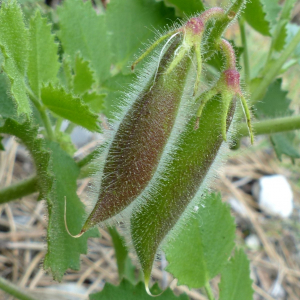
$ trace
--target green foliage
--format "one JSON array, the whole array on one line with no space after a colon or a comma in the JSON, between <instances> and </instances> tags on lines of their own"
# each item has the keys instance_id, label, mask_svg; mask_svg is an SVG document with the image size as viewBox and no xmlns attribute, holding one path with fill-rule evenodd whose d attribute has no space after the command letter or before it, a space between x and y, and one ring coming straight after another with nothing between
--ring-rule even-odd
<instances>
[{"instance_id":1,"label":"green foliage","mask_svg":"<svg viewBox=\"0 0 300 300\"><path fill-rule=\"evenodd\" d=\"M106 283L104 288L101 292L89 295L89 300L112 300L110 299L119 300L150 300L154 298L148 295L145 290L144 284L141 282L136 285L137 286L132 285L128 280L123 279L119 286L115 286L109 283ZM163 294L154 299L173 300L187 300L189 299L187 295L183 294L178 297L174 295L172 291L168 288ZM156 284L151 290L154 294L159 294L160 290Z\"/></svg>"},{"instance_id":2,"label":"green foliage","mask_svg":"<svg viewBox=\"0 0 300 300\"><path fill-rule=\"evenodd\" d=\"M131 261L131 260L128 255L128 250L125 244L125 242L124 238L120 235L115 227L109 227L109 232L112 238L114 248L118 267L119 279L122 280L124 276L126 278L133 284L135 283L135 268Z\"/></svg>"},{"instance_id":3,"label":"green foliage","mask_svg":"<svg viewBox=\"0 0 300 300\"><path fill-rule=\"evenodd\" d=\"M44 86L41 91L41 98L44 105L53 112L59 116L66 119L91 131L99 131L100 129L98 123L98 115L92 112L88 106L79 98L72 95L68 93L61 87L55 87L50 84L48 86Z\"/></svg>"},{"instance_id":4,"label":"green foliage","mask_svg":"<svg viewBox=\"0 0 300 300\"><path fill-rule=\"evenodd\" d=\"M183 1L179 0L164 0L167 6L174 6L176 9L176 15L177 15L181 17L190 17L196 14L198 14L205 10L205 8L201 0L187 0Z\"/></svg>"},{"instance_id":5,"label":"green foliage","mask_svg":"<svg viewBox=\"0 0 300 300\"><path fill-rule=\"evenodd\" d=\"M186 285L190 288L198 288L203 287L206 283L220 272L229 257L234 246L235 230L235 225L228 206L222 202L220 194L209 194L194 205L197 210L188 220L184 220L182 224L173 239L168 242L164 248L165 253L169 264L166 269L176 277L179 285ZM184 260L181 253L185 253Z\"/></svg>"},{"instance_id":6,"label":"green foliage","mask_svg":"<svg viewBox=\"0 0 300 300\"><path fill-rule=\"evenodd\" d=\"M266 94L263 100L255 105L256 110L256 114L259 119L280 117L283 116L288 116L293 114L293 110L289 108L291 100L286 97L288 92L281 89L282 79L277 79L270 85ZM287 133L282 133L272 134L270 138L278 159L281 160L282 154L285 154L293 159L300 158L300 154L298 150L294 145L295 134L292 131Z\"/></svg>"},{"instance_id":7,"label":"green foliage","mask_svg":"<svg viewBox=\"0 0 300 300\"><path fill-rule=\"evenodd\" d=\"M245 8L244 13L245 18L250 25L257 31L266 36L271 36L270 29L270 22L267 17L266 10L266 8L264 4L264 0L251 0L253 1L248 1Z\"/></svg>"},{"instance_id":8,"label":"green foliage","mask_svg":"<svg viewBox=\"0 0 300 300\"><path fill-rule=\"evenodd\" d=\"M249 276L250 270L249 261L243 250L239 249L240 250L235 250L235 254L230 260L222 271L221 274L221 281L219 285L219 289L220 293L219 300L241 300L239 299L248 300L252 300L253 296L252 281Z\"/></svg>"},{"instance_id":9,"label":"green foliage","mask_svg":"<svg viewBox=\"0 0 300 300\"><path fill-rule=\"evenodd\" d=\"M30 23L29 36L30 36L29 43L30 50L28 60L28 80L31 88L34 94L39 98L42 85L43 84L56 81L56 76L58 72L60 65L58 61L58 45L54 41L54 35L51 34L51 25L47 23L47 19L41 17L40 11L37 11L34 17L30 19Z\"/></svg>"},{"instance_id":10,"label":"green foliage","mask_svg":"<svg viewBox=\"0 0 300 300\"><path fill-rule=\"evenodd\" d=\"M8 76L11 82L11 93L17 104L17 108L18 114L24 113L29 116L31 112L29 101L26 92L25 78L28 62L28 31L25 26L21 9L15 0L8 3L2 3L0 13L0 46L4 60L3 69Z\"/></svg>"},{"instance_id":11,"label":"green foliage","mask_svg":"<svg viewBox=\"0 0 300 300\"><path fill-rule=\"evenodd\" d=\"M87 239L90 237L95 237L99 236L97 229L94 229L85 235L77 239L72 238L66 231L64 221L64 199L66 196L67 204L67 222L69 229L72 233L77 233L80 229L84 221L85 215L85 211L84 206L76 194L76 181L79 174L79 169L73 159L54 142L49 142L46 147L51 153L51 167L50 171L55 178L48 196L48 207L49 217L47 234L48 244L48 250L44 262L44 269L50 270L55 280L60 281L65 271L69 268L79 271L80 265L80 253L87 254Z\"/></svg>"},{"instance_id":12,"label":"green foliage","mask_svg":"<svg viewBox=\"0 0 300 300\"><path fill-rule=\"evenodd\" d=\"M16 116L17 112L16 111L15 104L9 95L9 86L8 79L5 73L1 73L3 74L0 74L0 106L1 108L0 113L0 117L4 118L7 118ZM1 118L0 119L0 125L1 123Z\"/></svg>"}]
</instances>

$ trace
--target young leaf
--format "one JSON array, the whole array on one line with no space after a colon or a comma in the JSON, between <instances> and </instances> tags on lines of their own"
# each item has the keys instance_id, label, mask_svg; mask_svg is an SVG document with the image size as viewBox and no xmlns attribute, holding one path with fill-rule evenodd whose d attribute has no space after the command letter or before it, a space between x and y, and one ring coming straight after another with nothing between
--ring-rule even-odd
<instances>
[{"instance_id":1,"label":"young leaf","mask_svg":"<svg viewBox=\"0 0 300 300\"><path fill-rule=\"evenodd\" d=\"M253 296L252 281L249 276L250 272L249 261L243 250L240 249L235 251L235 255L230 260L222 271L221 274L221 281L219 287L220 295L219 300L241 300L239 299L248 300L252 300Z\"/></svg>"},{"instance_id":2,"label":"young leaf","mask_svg":"<svg viewBox=\"0 0 300 300\"><path fill-rule=\"evenodd\" d=\"M200 0L184 0L186 1L178 0L164 0L165 4L168 6L174 6L176 11L176 15L180 16L181 17L192 16L198 14L203 11L205 10L205 8L202 1Z\"/></svg>"},{"instance_id":3,"label":"young leaf","mask_svg":"<svg viewBox=\"0 0 300 300\"><path fill-rule=\"evenodd\" d=\"M0 13L0 46L4 59L3 69L7 74L11 82L11 93L17 104L17 110L18 114L24 113L30 116L31 110L28 98L26 92L25 78L28 60L27 56L28 52L28 31L25 26L21 9L19 4L15 1L11 1L2 3Z\"/></svg>"},{"instance_id":4,"label":"young leaf","mask_svg":"<svg viewBox=\"0 0 300 300\"><path fill-rule=\"evenodd\" d=\"M150 0L113 0L108 3L106 13L106 23L110 33L110 41L112 57L112 62L117 71L121 71L130 73L130 63L134 61L134 57L138 52L142 44L156 37L155 30L163 29L167 25L173 25L172 21L174 21L174 9L166 8L163 2L158 2Z\"/></svg>"},{"instance_id":5,"label":"young leaf","mask_svg":"<svg viewBox=\"0 0 300 300\"><path fill-rule=\"evenodd\" d=\"M60 66L57 53L58 51L58 45L54 41L54 35L51 34L51 25L47 23L47 19L41 17L40 11L37 11L34 17L30 19L30 23L29 36L30 36L29 43L30 49L29 53L28 68L28 80L32 90L37 97L40 98L40 91L43 83L54 82Z\"/></svg>"},{"instance_id":6,"label":"young leaf","mask_svg":"<svg viewBox=\"0 0 300 300\"><path fill-rule=\"evenodd\" d=\"M73 90L75 94L80 95L84 93L89 91L91 89L94 82L93 73L91 69L90 70L89 62L85 61L78 55L76 55L75 62L75 66L74 71L75 69L75 74L73 78Z\"/></svg>"},{"instance_id":7,"label":"young leaf","mask_svg":"<svg viewBox=\"0 0 300 300\"><path fill-rule=\"evenodd\" d=\"M271 36L270 29L270 23L266 15L266 11L263 0L253 0L247 2L244 12L244 15L248 23L257 31L266 36Z\"/></svg>"},{"instance_id":8,"label":"young leaf","mask_svg":"<svg viewBox=\"0 0 300 300\"><path fill-rule=\"evenodd\" d=\"M123 277L127 278L130 282L134 284L136 279L135 278L135 267L132 263L131 260L128 255L128 250L125 244L125 242L122 236L120 235L115 227L109 227L109 232L112 238L113 244L115 250L115 254L117 261L119 277L119 280L123 279Z\"/></svg>"},{"instance_id":9,"label":"young leaf","mask_svg":"<svg viewBox=\"0 0 300 300\"><path fill-rule=\"evenodd\" d=\"M85 217L85 212L83 203L81 202L76 193L77 186L76 181L79 174L79 168L71 157L59 147L57 143L51 142L46 146L51 152L52 173L55 178L50 192L47 198L48 203L49 219L47 232L48 248L44 263L44 269L50 270L55 280L60 281L65 271L69 268L79 270L80 266L80 253L87 254L87 239L90 237L95 237L99 236L97 228L87 233L87 235L77 239L72 238L66 231L64 221L64 197L66 197L67 203L67 223L71 232L77 232L81 227Z\"/></svg>"},{"instance_id":10,"label":"young leaf","mask_svg":"<svg viewBox=\"0 0 300 300\"><path fill-rule=\"evenodd\" d=\"M196 212L188 220L184 220L185 224L179 225L180 230L176 231L176 236L165 244L164 249L169 264L166 270L174 275L178 280L178 285L186 285L190 288L198 288L203 287L206 283L220 272L229 257L234 246L235 230L234 220L230 213L230 208L222 202L220 194L209 194L203 199L199 200L195 207ZM182 255L184 252L184 259Z\"/></svg>"},{"instance_id":11,"label":"young leaf","mask_svg":"<svg viewBox=\"0 0 300 300\"><path fill-rule=\"evenodd\" d=\"M93 93L86 93L81 96L84 103L86 103L89 107L92 112L96 114L97 114L104 110L105 108L104 104L104 100L106 96L106 94L98 94L95 92L91 92Z\"/></svg>"},{"instance_id":12,"label":"young leaf","mask_svg":"<svg viewBox=\"0 0 300 300\"><path fill-rule=\"evenodd\" d=\"M89 297L90 300L131 300L153 300L153 297L148 295L145 290L144 284L141 282L136 285L137 286L132 285L128 280L123 279L119 286L115 286L109 283L106 283L102 291L94 294L90 294ZM163 294L154 299L169 300L190 300L186 294L182 294L178 297L174 295L172 291L168 288ZM151 291L155 290L155 294L159 294L159 289L156 284Z\"/></svg>"},{"instance_id":13,"label":"young leaf","mask_svg":"<svg viewBox=\"0 0 300 300\"><path fill-rule=\"evenodd\" d=\"M61 87L54 87L50 84L47 86L42 87L41 94L41 98L44 105L53 112L58 115L73 122L74 123L83 127L91 131L99 131L98 118L96 114L92 113L88 106L79 98L72 95L68 93Z\"/></svg>"},{"instance_id":14,"label":"young leaf","mask_svg":"<svg viewBox=\"0 0 300 300\"><path fill-rule=\"evenodd\" d=\"M58 7L57 11L60 21L60 29L59 36L65 53L69 54L73 64L78 50L83 58L91 62L91 65L96 74L97 78L100 82L105 80L110 76L111 50L109 46L108 36L107 32L112 30L106 26L104 15L98 15L92 6L92 2L88 1L84 2L80 0L65 0L62 6Z\"/></svg>"}]
</instances>

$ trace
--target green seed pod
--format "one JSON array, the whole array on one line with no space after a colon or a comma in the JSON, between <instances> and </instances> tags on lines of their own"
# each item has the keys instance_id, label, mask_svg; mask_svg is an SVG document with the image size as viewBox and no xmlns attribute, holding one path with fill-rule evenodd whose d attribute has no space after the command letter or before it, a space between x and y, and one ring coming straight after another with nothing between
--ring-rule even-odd
<instances>
[{"instance_id":1,"label":"green seed pod","mask_svg":"<svg viewBox=\"0 0 300 300\"><path fill-rule=\"evenodd\" d=\"M210 170L214 169L213 164L217 161L217 157L223 141L222 134L222 124L223 106L219 96L215 96L211 101L209 101L203 110L197 130L194 129L196 120L196 116L192 118L179 137L175 148L170 151L168 162L161 170L157 169L161 174L145 191L141 196L140 203L133 211L130 223L131 239L144 273L146 287L147 289L154 260L159 246L169 232L178 221L191 201L197 193L204 192L205 181L210 177ZM235 101L232 101L227 116L227 130L235 113Z\"/></svg>"},{"instance_id":2,"label":"green seed pod","mask_svg":"<svg viewBox=\"0 0 300 300\"><path fill-rule=\"evenodd\" d=\"M182 100L186 102L191 99L198 86L202 68L200 46L206 23L210 18L223 16L223 9L216 8L207 11L198 17L190 19L185 25L161 38L142 55L133 66L138 62L163 40L170 37L163 49L172 41L170 46L162 58L154 75L146 86L131 103L131 105L122 119L109 145L103 169L101 174L100 187L97 202L77 238L90 228L115 216L129 206L140 194L144 190L156 171L157 167L173 128L180 104ZM189 76L194 52L196 57L197 69L196 76Z\"/></svg>"}]
</instances>

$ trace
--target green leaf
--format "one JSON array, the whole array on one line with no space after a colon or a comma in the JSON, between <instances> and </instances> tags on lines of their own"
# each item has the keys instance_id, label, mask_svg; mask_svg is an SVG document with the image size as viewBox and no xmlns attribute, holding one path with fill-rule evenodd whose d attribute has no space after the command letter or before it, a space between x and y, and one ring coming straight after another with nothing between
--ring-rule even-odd
<instances>
[{"instance_id":1,"label":"green leaf","mask_svg":"<svg viewBox=\"0 0 300 300\"><path fill-rule=\"evenodd\" d=\"M58 115L66 119L91 131L99 131L98 118L96 114L92 113L88 106L79 98L72 95L68 93L61 87L53 87L50 83L50 85L42 87L41 94L41 98L44 105L53 112Z\"/></svg>"},{"instance_id":2,"label":"green leaf","mask_svg":"<svg viewBox=\"0 0 300 300\"><path fill-rule=\"evenodd\" d=\"M282 81L281 77L272 83L269 87L267 92L265 96L261 102L257 102L255 106L258 119L271 118L293 115L293 112L290 107L291 100L286 97L289 92L281 90ZM298 149L294 144L295 135L292 131L287 133L279 133L271 135L271 141L277 156L280 161L283 153L293 159L300 158L300 154Z\"/></svg>"},{"instance_id":3,"label":"green leaf","mask_svg":"<svg viewBox=\"0 0 300 300\"><path fill-rule=\"evenodd\" d=\"M244 15L248 23L257 31L263 35L267 36L271 36L270 29L270 23L268 19L267 18L266 12L266 8L264 4L264 1L260 0L253 0L247 2L244 12Z\"/></svg>"},{"instance_id":4,"label":"green leaf","mask_svg":"<svg viewBox=\"0 0 300 300\"><path fill-rule=\"evenodd\" d=\"M153 300L153 297L148 295L146 292L144 284L141 282L136 285L137 286L132 285L128 280L123 279L119 286L115 286L109 283L106 283L102 291L94 294L90 294L89 297L90 300L131 300ZM190 298L185 294L181 294L179 297L175 296L169 287L163 294L154 299L173 300L187 300ZM151 291L156 294L158 294L159 289L156 284Z\"/></svg>"},{"instance_id":5,"label":"green leaf","mask_svg":"<svg viewBox=\"0 0 300 300\"><path fill-rule=\"evenodd\" d=\"M31 88L35 95L40 99L40 91L43 83L45 84L50 82L54 82L60 66L57 53L58 51L58 45L54 41L54 35L51 34L51 24L47 24L47 19L42 17L38 10L30 21L29 37L30 35L29 44L30 48L28 62L28 80Z\"/></svg>"},{"instance_id":6,"label":"green leaf","mask_svg":"<svg viewBox=\"0 0 300 300\"><path fill-rule=\"evenodd\" d=\"M222 271L221 274L221 281L219 285L219 289L220 293L219 300L241 300L239 299L248 300L252 300L253 296L252 281L249 276L250 272L249 261L243 250L235 250L235 255L230 260Z\"/></svg>"},{"instance_id":7,"label":"green leaf","mask_svg":"<svg viewBox=\"0 0 300 300\"><path fill-rule=\"evenodd\" d=\"M149 41L157 38L156 30L160 30L169 25L173 25L174 17L174 9L166 8L163 2L158 2L151 0L111 0L107 6L106 16L107 24L107 28L109 28L112 59L113 66L116 68L115 72L122 71L127 73L131 73L130 64L135 60L135 56L143 43L148 43Z\"/></svg>"},{"instance_id":8,"label":"green leaf","mask_svg":"<svg viewBox=\"0 0 300 300\"><path fill-rule=\"evenodd\" d=\"M289 132L285 133L278 133L271 135L271 142L273 146L277 156L280 161L282 160L282 155L284 154L290 157L292 160L296 158L300 158L300 154L298 149L299 147L294 145L296 144L294 143L295 137L295 133L293 132Z\"/></svg>"},{"instance_id":9,"label":"green leaf","mask_svg":"<svg viewBox=\"0 0 300 300\"><path fill-rule=\"evenodd\" d=\"M112 77L105 81L102 86L102 92L107 93L107 97L105 99L105 107L104 114L111 120L115 118L116 114L115 114L119 107L123 104L122 100L128 90L129 93L129 88L130 84L132 84L136 78L136 74L129 74L127 75L119 74L117 75Z\"/></svg>"},{"instance_id":10,"label":"green leaf","mask_svg":"<svg viewBox=\"0 0 300 300\"><path fill-rule=\"evenodd\" d=\"M98 236L98 230L91 230L79 239L75 239L69 236L65 229L64 218L64 197L67 197L67 218L68 226L71 232L79 231L84 221L85 215L85 211L84 206L81 202L76 193L77 186L76 182L79 172L79 168L72 158L55 143L50 141L46 146L43 139L38 138L38 126L34 126L28 120L22 123L16 121L11 119L7 119L3 127L0 127L0 133L4 133L16 136L27 148L30 152L35 164L38 181L39 199L43 199L47 200L48 216L48 227L47 234L48 252L45 258L44 265L45 269L50 270L55 280L61 280L64 273L69 267L78 270L80 265L80 253L87 253L87 238L93 236Z\"/></svg>"},{"instance_id":11,"label":"green leaf","mask_svg":"<svg viewBox=\"0 0 300 300\"><path fill-rule=\"evenodd\" d=\"M174 238L167 242L163 249L165 251L166 257L169 263L166 270L174 275L178 280L178 285L186 285L190 288L199 288L204 286L209 280L217 275L222 269L231 253L234 246L235 230L234 220L230 213L230 208L222 202L220 194L208 194L204 199L200 199L195 207L196 213L193 215L181 225ZM184 252L184 260L182 255Z\"/></svg>"},{"instance_id":12,"label":"green leaf","mask_svg":"<svg viewBox=\"0 0 300 300\"><path fill-rule=\"evenodd\" d=\"M104 100L106 96L106 94L98 94L95 92L91 92L93 93L86 93L82 95L82 99L89 107L92 112L97 114L104 110L105 108L104 104Z\"/></svg>"},{"instance_id":13,"label":"green leaf","mask_svg":"<svg viewBox=\"0 0 300 300\"><path fill-rule=\"evenodd\" d=\"M274 30L272 44L273 44L273 48L277 51L279 51L283 50L284 46L286 45L287 35L287 24L289 23L291 15L291 12L294 7L296 0L286 0L283 5L283 7L282 12ZM275 5L270 4L270 8Z\"/></svg>"},{"instance_id":14,"label":"green leaf","mask_svg":"<svg viewBox=\"0 0 300 300\"><path fill-rule=\"evenodd\" d=\"M16 1L11 1L8 3L2 3L0 13L0 47L3 54L4 60L3 70L6 72L11 82L11 93L17 103L17 110L18 114L24 113L28 115L30 114L31 110L28 98L26 92L25 78L27 66L28 42L28 31L25 26L21 9L19 5Z\"/></svg>"},{"instance_id":15,"label":"green leaf","mask_svg":"<svg viewBox=\"0 0 300 300\"><path fill-rule=\"evenodd\" d=\"M95 72L99 82L103 81L110 76L111 54L111 50L109 46L108 33L110 33L111 29L107 28L104 15L97 15L96 11L93 9L91 1L73 0L65 0L62 6L58 7L57 11L60 22L60 29L59 36L65 53L70 55L73 64L78 50L84 59L91 62L91 66ZM126 42L125 38L122 43Z\"/></svg>"},{"instance_id":16,"label":"green leaf","mask_svg":"<svg viewBox=\"0 0 300 300\"><path fill-rule=\"evenodd\" d=\"M16 111L15 104L9 96L8 94L9 92L9 85L8 80L6 74L0 72L0 116L4 118L15 117L16 115Z\"/></svg>"},{"instance_id":17,"label":"green leaf","mask_svg":"<svg viewBox=\"0 0 300 300\"><path fill-rule=\"evenodd\" d=\"M300 30L300 26L296 24L292 24L290 22L287 26L287 44L291 41L298 32ZM300 42L296 48L295 49L294 54L298 59L300 65Z\"/></svg>"},{"instance_id":18,"label":"green leaf","mask_svg":"<svg viewBox=\"0 0 300 300\"><path fill-rule=\"evenodd\" d=\"M167 6L171 6L175 7L176 11L176 15L181 16L179 17L184 17L188 16L189 17L200 13L205 10L205 8L202 1L200 0L184 0L186 1L178 0L164 0L164 1Z\"/></svg>"},{"instance_id":19,"label":"green leaf","mask_svg":"<svg viewBox=\"0 0 300 300\"><path fill-rule=\"evenodd\" d=\"M78 55L77 55L75 59L75 74L73 78L73 89L74 93L80 95L90 90L91 89L94 82L93 73L91 69L90 70L89 62L85 61Z\"/></svg>"},{"instance_id":20,"label":"green leaf","mask_svg":"<svg viewBox=\"0 0 300 300\"><path fill-rule=\"evenodd\" d=\"M48 197L48 203L49 219L47 232L48 246L48 251L44 263L44 269L50 270L55 280L60 281L65 271L69 268L76 270L80 270L80 254L87 254L87 239L90 237L95 237L99 236L98 230L95 228L76 240L68 234L65 228L64 219L64 197L66 197L67 203L67 223L70 231L74 234L79 232L85 220L85 209L83 204L78 197L76 193L77 187L76 181L79 174L79 168L71 157L66 152L61 149L57 143L51 142L46 145L51 152L52 160L51 158L52 166L51 170L55 179L50 193Z\"/></svg>"},{"instance_id":21,"label":"green leaf","mask_svg":"<svg viewBox=\"0 0 300 300\"><path fill-rule=\"evenodd\" d=\"M121 235L120 235L115 227L109 227L109 232L112 238L116 256L118 268L119 280L123 279L123 277L127 278L131 283L135 283L135 267L132 263L131 260L128 255L128 250L125 244L125 241Z\"/></svg>"},{"instance_id":22,"label":"green leaf","mask_svg":"<svg viewBox=\"0 0 300 300\"><path fill-rule=\"evenodd\" d=\"M271 118L279 117L287 115L291 115L293 112L289 107L291 100L286 97L288 92L281 89L282 81L281 77L274 81L269 87L263 99L255 104L256 114L259 119L266 118L266 117Z\"/></svg>"}]
</instances>

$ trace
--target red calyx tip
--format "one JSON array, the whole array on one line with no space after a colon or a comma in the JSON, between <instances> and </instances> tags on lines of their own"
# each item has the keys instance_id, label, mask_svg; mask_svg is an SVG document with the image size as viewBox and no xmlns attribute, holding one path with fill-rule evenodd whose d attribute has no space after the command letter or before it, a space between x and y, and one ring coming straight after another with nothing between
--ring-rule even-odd
<instances>
[{"instance_id":1,"label":"red calyx tip","mask_svg":"<svg viewBox=\"0 0 300 300\"><path fill-rule=\"evenodd\" d=\"M225 70L224 73L225 79L227 86L237 92L239 92L240 88L240 76L239 72L235 69L227 69L229 70Z\"/></svg>"},{"instance_id":2,"label":"red calyx tip","mask_svg":"<svg viewBox=\"0 0 300 300\"><path fill-rule=\"evenodd\" d=\"M204 24L202 20L198 18L191 18L186 24L185 26L186 28L191 30L194 34L198 34L203 32L204 28Z\"/></svg>"}]
</instances>

